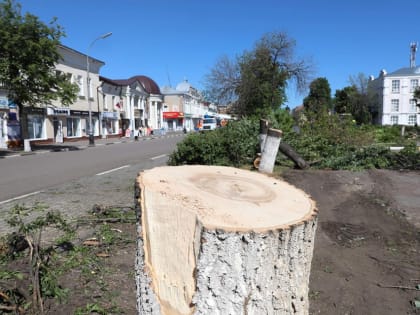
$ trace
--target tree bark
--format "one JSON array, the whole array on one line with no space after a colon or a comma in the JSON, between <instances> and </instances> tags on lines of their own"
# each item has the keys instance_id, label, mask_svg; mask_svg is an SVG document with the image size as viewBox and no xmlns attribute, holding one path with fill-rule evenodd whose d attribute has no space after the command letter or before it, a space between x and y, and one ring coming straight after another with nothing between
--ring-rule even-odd
<instances>
[{"instance_id":1,"label":"tree bark","mask_svg":"<svg viewBox=\"0 0 420 315\"><path fill-rule=\"evenodd\" d=\"M136 273L138 314L144 315L231 314L308 314L309 305L308 298L309 278L317 219L315 204L304 192L284 182L260 173L228 167L191 165L172 167L160 167L139 173L136 184L136 208L138 216L138 235Z\"/></svg>"},{"instance_id":2,"label":"tree bark","mask_svg":"<svg viewBox=\"0 0 420 315\"><path fill-rule=\"evenodd\" d=\"M289 158L295 163L295 165L301 169L305 169L309 167L309 165L300 155L295 152L291 146L284 142L281 142L279 146L279 148L280 152L281 152Z\"/></svg>"},{"instance_id":3,"label":"tree bark","mask_svg":"<svg viewBox=\"0 0 420 315\"><path fill-rule=\"evenodd\" d=\"M280 142L281 144L282 131L280 130L270 128L268 130L263 149L262 151L260 163L258 169L260 172L267 173L271 173L273 172L276 159L279 148Z\"/></svg>"},{"instance_id":4,"label":"tree bark","mask_svg":"<svg viewBox=\"0 0 420 315\"><path fill-rule=\"evenodd\" d=\"M263 152L264 147L268 131L269 126L269 122L267 120L261 119L260 120L260 125L259 138L260 148L260 152Z\"/></svg>"}]
</instances>

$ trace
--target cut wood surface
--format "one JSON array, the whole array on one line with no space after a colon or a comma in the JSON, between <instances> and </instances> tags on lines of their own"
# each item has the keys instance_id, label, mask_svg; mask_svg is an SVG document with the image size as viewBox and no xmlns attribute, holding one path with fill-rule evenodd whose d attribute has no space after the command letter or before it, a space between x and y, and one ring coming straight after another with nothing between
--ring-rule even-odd
<instances>
[{"instance_id":1,"label":"cut wood surface","mask_svg":"<svg viewBox=\"0 0 420 315\"><path fill-rule=\"evenodd\" d=\"M139 221L139 248L137 268L138 304L139 314L283 314L296 309L301 314L307 314L308 305L307 294L316 222L316 207L311 198L302 191L285 182L263 174L229 167L190 165L191 166L160 167L140 173L137 181Z\"/></svg>"}]
</instances>

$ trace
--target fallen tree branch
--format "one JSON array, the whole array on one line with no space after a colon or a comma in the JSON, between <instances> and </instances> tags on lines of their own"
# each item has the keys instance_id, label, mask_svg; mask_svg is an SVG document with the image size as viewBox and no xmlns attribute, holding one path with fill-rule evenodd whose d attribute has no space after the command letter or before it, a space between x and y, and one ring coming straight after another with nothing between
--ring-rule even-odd
<instances>
[{"instance_id":1,"label":"fallen tree branch","mask_svg":"<svg viewBox=\"0 0 420 315\"><path fill-rule=\"evenodd\" d=\"M281 152L295 163L296 166L301 169L305 169L309 167L309 165L300 155L296 153L292 147L283 141L282 140L279 146L279 151Z\"/></svg>"},{"instance_id":2,"label":"fallen tree branch","mask_svg":"<svg viewBox=\"0 0 420 315\"><path fill-rule=\"evenodd\" d=\"M130 223L130 222L134 223L136 222L136 218L90 218L79 218L75 220L73 220L79 223L88 222L100 222L115 223L119 222L124 223Z\"/></svg>"},{"instance_id":3,"label":"fallen tree branch","mask_svg":"<svg viewBox=\"0 0 420 315\"><path fill-rule=\"evenodd\" d=\"M406 290L412 290L419 291L419 289L412 287L401 286L391 285L385 285L378 283L377 285L382 288L392 288Z\"/></svg>"}]
</instances>

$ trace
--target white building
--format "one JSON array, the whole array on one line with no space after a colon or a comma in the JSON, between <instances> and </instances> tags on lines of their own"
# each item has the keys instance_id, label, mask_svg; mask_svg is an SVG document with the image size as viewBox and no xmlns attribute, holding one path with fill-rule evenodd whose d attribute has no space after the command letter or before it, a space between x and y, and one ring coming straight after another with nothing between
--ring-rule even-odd
<instances>
[{"instance_id":1,"label":"white building","mask_svg":"<svg viewBox=\"0 0 420 315\"><path fill-rule=\"evenodd\" d=\"M79 90L76 101L69 106L65 106L58 100L54 100L49 104L43 104L36 106L26 103L23 109L23 113L19 113L16 105L7 98L7 91L0 88L0 99L1 133L0 145L4 146L5 141L10 146L17 145L22 141L20 131L21 125L28 138L33 141L52 142L61 142L88 137L89 129L89 104L87 96L89 90L93 131L94 135L98 136L100 132L99 125L99 119L102 108L97 99L97 88L99 85L99 73L100 69L105 63L89 56L90 70L90 84L87 83L87 55L65 46L61 45L57 47L61 57L55 67L57 73L65 74L69 78L71 82L78 84Z\"/></svg>"},{"instance_id":2,"label":"white building","mask_svg":"<svg viewBox=\"0 0 420 315\"><path fill-rule=\"evenodd\" d=\"M415 57L416 45L413 43L411 47L412 51L410 67L400 69L388 74L385 70L380 71L378 78L371 77L368 85L369 93L377 97L378 113L375 123L382 125L405 125L409 126L420 125L420 116L416 101L413 96L415 89L419 87L420 77L420 67L415 67Z\"/></svg>"},{"instance_id":3,"label":"white building","mask_svg":"<svg viewBox=\"0 0 420 315\"><path fill-rule=\"evenodd\" d=\"M209 113L210 108L208 103L204 101L201 93L186 80L184 80L177 85L175 89L170 87L163 87L162 92L164 99L164 111L163 116L165 129L170 130L179 130L185 127L187 131L197 129L204 116Z\"/></svg>"},{"instance_id":4,"label":"white building","mask_svg":"<svg viewBox=\"0 0 420 315\"><path fill-rule=\"evenodd\" d=\"M59 51L62 57L56 67L56 71L66 74L70 79L72 83L76 83L79 89L76 101L69 106L64 106L58 101L53 101L51 105L46 105L45 114L42 108L28 108L29 111L36 111L28 115L28 124L29 138L35 140L52 140L55 142L62 142L65 140L78 139L89 136L89 110L92 117L92 131L94 136L100 136L100 114L103 110L99 103L97 89L100 84L99 79L99 73L100 69L105 63L89 56L89 83L87 76L87 55L84 54L65 46L59 46ZM89 106L88 94L90 97L90 109Z\"/></svg>"},{"instance_id":5,"label":"white building","mask_svg":"<svg viewBox=\"0 0 420 315\"><path fill-rule=\"evenodd\" d=\"M101 76L100 79L102 83L100 90L103 105L105 112L111 112L117 110L120 118L120 127L124 136L128 137L132 135L134 131L141 127L148 127L152 129L161 129L163 126L163 116L162 103L163 97L157 84L150 77L139 75L128 79L118 80L109 79ZM112 127L106 119L102 120L103 130Z\"/></svg>"}]
</instances>

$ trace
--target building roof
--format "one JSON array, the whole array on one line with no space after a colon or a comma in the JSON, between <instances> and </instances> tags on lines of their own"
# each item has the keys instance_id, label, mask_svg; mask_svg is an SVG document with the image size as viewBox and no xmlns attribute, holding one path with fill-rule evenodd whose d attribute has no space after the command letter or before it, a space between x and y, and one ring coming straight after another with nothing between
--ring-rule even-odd
<instances>
[{"instance_id":1,"label":"building roof","mask_svg":"<svg viewBox=\"0 0 420 315\"><path fill-rule=\"evenodd\" d=\"M191 87L191 84L187 81L189 80L183 79L185 80L181 82L176 86L176 90L182 92L189 92Z\"/></svg>"},{"instance_id":2,"label":"building roof","mask_svg":"<svg viewBox=\"0 0 420 315\"><path fill-rule=\"evenodd\" d=\"M408 76L419 76L420 74L420 67L405 67L407 68L402 68L388 74L386 76L390 77Z\"/></svg>"},{"instance_id":3,"label":"building roof","mask_svg":"<svg viewBox=\"0 0 420 315\"><path fill-rule=\"evenodd\" d=\"M104 82L106 82L113 85L122 86L127 86L132 84L135 82L137 82L141 84L147 93L152 94L161 94L159 87L156 83L155 81L148 77L143 75L138 75L132 77L128 79L111 79L101 76L100 75L100 80Z\"/></svg>"},{"instance_id":4,"label":"building roof","mask_svg":"<svg viewBox=\"0 0 420 315\"><path fill-rule=\"evenodd\" d=\"M78 54L85 57L86 59L87 55L78 51L74 49L69 47L62 44L59 44L58 47L60 49L70 51L74 53ZM100 63L101 65L105 65L105 62L95 58L91 56L89 56L89 59L96 62Z\"/></svg>"}]
</instances>

